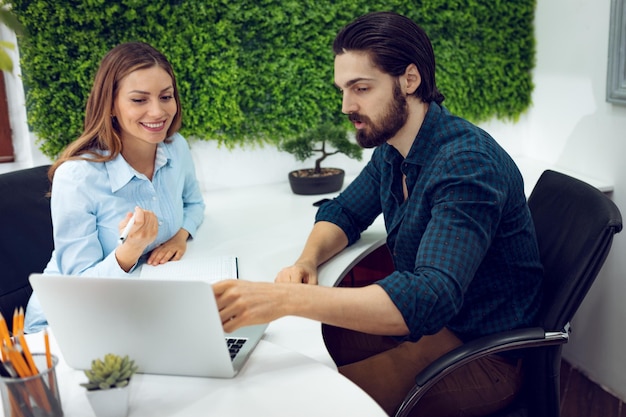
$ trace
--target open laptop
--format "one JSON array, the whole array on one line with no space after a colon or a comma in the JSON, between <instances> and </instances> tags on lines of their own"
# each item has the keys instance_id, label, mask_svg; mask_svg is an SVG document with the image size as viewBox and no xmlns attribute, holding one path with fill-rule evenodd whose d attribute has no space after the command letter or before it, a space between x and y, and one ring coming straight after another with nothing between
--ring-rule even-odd
<instances>
[{"instance_id":1,"label":"open laptop","mask_svg":"<svg viewBox=\"0 0 626 417\"><path fill-rule=\"evenodd\" d=\"M158 279L102 278L32 274L30 280L48 320L64 359L69 366L76 369L89 369L92 360L112 353L133 358L141 373L225 378L234 377L239 371L262 336L267 325L251 326L242 328L233 333L224 334L211 284L201 280ZM232 355L227 343L228 339L236 341L234 351L240 344L238 353Z\"/></svg>"}]
</instances>

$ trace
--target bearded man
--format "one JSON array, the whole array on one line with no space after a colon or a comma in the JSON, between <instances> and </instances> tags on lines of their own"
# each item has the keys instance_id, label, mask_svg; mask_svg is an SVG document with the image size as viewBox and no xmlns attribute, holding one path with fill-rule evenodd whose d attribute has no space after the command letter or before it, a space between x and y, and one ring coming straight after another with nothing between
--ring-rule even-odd
<instances>
[{"instance_id":1,"label":"bearded man","mask_svg":"<svg viewBox=\"0 0 626 417\"><path fill-rule=\"evenodd\" d=\"M522 176L512 159L489 134L467 121L450 114L435 83L435 60L432 46L425 32L410 19L392 12L373 12L358 18L340 30L333 44L335 84L342 93L342 111L356 127L356 138L361 147L376 148L364 169L340 195L318 208L316 222L297 261L279 272L274 283L223 281L213 285L226 331L292 314L322 321L325 343L340 372L369 393L389 414L393 414L414 383L415 375L438 357L474 338L533 324L540 303L542 271L533 223L525 198ZM424 396L415 411L415 416L483 416L509 405L521 387L521 357L496 354L474 362L447 376ZM360 288L332 288L317 286L317 267L354 242L382 212L387 232L387 247L394 266L384 278Z\"/></svg>"}]
</instances>

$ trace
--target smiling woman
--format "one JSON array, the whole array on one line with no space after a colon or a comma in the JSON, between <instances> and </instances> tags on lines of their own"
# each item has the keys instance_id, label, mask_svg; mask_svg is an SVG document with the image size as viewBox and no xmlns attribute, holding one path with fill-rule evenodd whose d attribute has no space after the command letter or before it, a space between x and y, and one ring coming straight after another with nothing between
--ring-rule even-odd
<instances>
[{"instance_id":1,"label":"smiling woman","mask_svg":"<svg viewBox=\"0 0 626 417\"><path fill-rule=\"evenodd\" d=\"M180 102L173 69L164 55L148 44L139 42L119 44L105 55L97 71L85 111L84 133L68 146L51 168L49 174L52 181L51 207L54 235L54 251L43 274L127 277L140 262L156 265L180 259L186 251L187 239L196 232L203 219L205 207L187 141L177 132L181 125ZM47 324L37 298L32 296L26 312L26 332L34 332ZM122 230L125 238L120 241Z\"/></svg>"}]
</instances>

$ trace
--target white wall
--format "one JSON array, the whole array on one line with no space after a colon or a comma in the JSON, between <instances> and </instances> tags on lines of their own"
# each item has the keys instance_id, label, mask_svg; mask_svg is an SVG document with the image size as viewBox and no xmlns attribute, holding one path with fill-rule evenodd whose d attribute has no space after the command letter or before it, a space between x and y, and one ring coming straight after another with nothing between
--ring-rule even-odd
<instances>
[{"instance_id":1,"label":"white wall","mask_svg":"<svg viewBox=\"0 0 626 417\"><path fill-rule=\"evenodd\" d=\"M536 15L537 59L534 74L535 88L532 108L516 123L494 121L483 125L510 153L526 155L590 177L596 177L614 184L613 198L626 216L626 107L605 102L608 47L610 0L538 0ZM626 333L622 327L626 320L626 281L623 277L626 273L626 236L618 235L604 268L574 320L571 341L564 349L565 357L593 379L626 401L626 362L625 358ZM306 165L295 161L292 156L267 148L231 151L217 148L214 144L194 141L192 145L197 168L204 189L284 181L289 170ZM23 126L14 129L18 160L34 159L26 153L31 139ZM332 156L327 165L346 166L348 173L355 172L363 165L340 156ZM23 119L22 98L19 92L14 92L16 99L12 106L17 122ZM0 38L7 35L0 30Z\"/></svg>"}]
</instances>

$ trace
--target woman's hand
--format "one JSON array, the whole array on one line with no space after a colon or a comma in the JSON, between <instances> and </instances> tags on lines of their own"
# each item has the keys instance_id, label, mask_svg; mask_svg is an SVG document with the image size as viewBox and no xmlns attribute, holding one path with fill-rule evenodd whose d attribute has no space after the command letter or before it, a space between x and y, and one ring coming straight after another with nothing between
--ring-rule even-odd
<instances>
[{"instance_id":1,"label":"woman's hand","mask_svg":"<svg viewBox=\"0 0 626 417\"><path fill-rule=\"evenodd\" d=\"M176 235L153 250L150 255L147 261L147 264L154 265L164 264L170 261L176 261L180 260L186 251L187 241L189 237L189 233L185 229L181 228Z\"/></svg>"},{"instance_id":2,"label":"woman's hand","mask_svg":"<svg viewBox=\"0 0 626 417\"><path fill-rule=\"evenodd\" d=\"M121 221L118 227L121 234L132 217L134 216L134 222L127 236L121 245L116 249L115 253L118 263L123 270L127 272L136 264L146 247L156 239L158 232L158 218L153 212L136 207L134 213L128 213L125 219Z\"/></svg>"}]
</instances>

